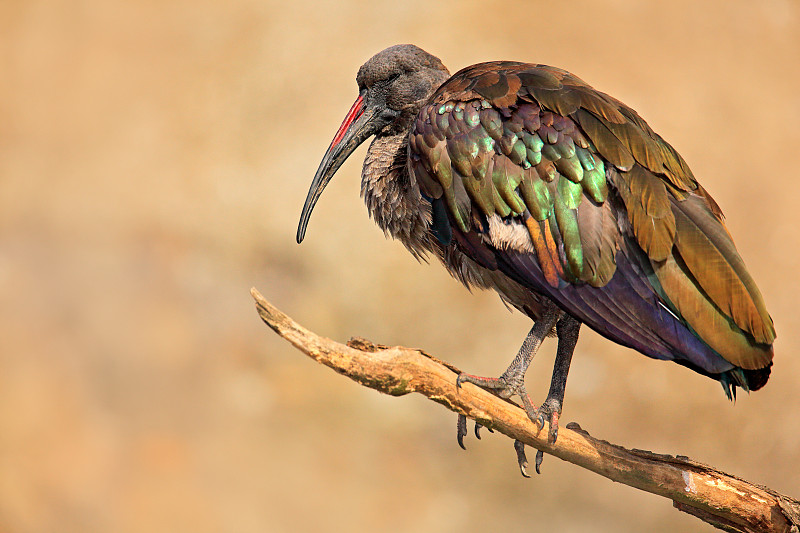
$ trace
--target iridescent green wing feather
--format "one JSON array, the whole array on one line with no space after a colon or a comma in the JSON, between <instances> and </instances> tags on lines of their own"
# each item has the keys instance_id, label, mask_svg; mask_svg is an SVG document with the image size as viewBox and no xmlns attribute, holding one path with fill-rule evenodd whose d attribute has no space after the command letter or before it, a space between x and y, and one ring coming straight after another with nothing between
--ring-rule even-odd
<instances>
[{"instance_id":1,"label":"iridescent green wing feather","mask_svg":"<svg viewBox=\"0 0 800 533\"><path fill-rule=\"evenodd\" d=\"M596 239L597 233L594 227L582 231L578 223L580 206L585 201L601 207L608 195L604 161L572 120L545 109L531 99L511 99L502 91L522 88L520 78L510 78L502 72L489 71L485 76L477 78L471 98L460 99L452 94L435 98L420 114L410 139L411 164L427 197L444 200L458 228L463 232L470 232L479 222L477 215L520 218L534 233L540 262L549 272L548 281L556 286L563 280L582 281L603 286L614 273L613 252L600 250L601 246L613 245L613 239ZM548 75L543 82L556 85L557 81Z\"/></svg>"}]
</instances>

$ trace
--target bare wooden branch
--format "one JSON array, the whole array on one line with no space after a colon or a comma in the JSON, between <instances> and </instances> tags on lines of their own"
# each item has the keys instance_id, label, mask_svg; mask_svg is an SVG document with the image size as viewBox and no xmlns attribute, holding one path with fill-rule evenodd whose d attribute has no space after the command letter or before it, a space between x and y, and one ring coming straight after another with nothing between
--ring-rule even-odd
<instances>
[{"instance_id":1,"label":"bare wooden branch","mask_svg":"<svg viewBox=\"0 0 800 533\"><path fill-rule=\"evenodd\" d=\"M349 346L319 336L303 327L266 301L256 290L252 289L258 312L264 322L282 337L310 357L363 385L394 396L417 392L459 414L463 414L485 426L532 447L621 483L671 499L676 508L726 531L747 533L762 532L800 533L800 501L682 456L663 455L641 450L628 449L593 437L573 422L561 428L556 444L548 443L546 431L540 431L520 407L469 383L456 387L457 368L419 350L402 347L385 347L362 339L352 340Z\"/></svg>"}]
</instances>

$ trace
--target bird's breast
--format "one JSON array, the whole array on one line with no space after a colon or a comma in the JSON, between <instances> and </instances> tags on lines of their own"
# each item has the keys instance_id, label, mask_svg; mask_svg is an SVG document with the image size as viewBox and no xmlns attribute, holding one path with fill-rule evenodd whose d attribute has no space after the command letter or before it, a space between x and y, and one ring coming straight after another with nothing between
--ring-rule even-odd
<instances>
[{"instance_id":1,"label":"bird's breast","mask_svg":"<svg viewBox=\"0 0 800 533\"><path fill-rule=\"evenodd\" d=\"M376 136L368 149L362 172L361 194L367 206L370 215L385 233L401 241L415 257L422 258L429 253L437 253L437 245L432 241L430 232L431 218L431 203L423 198L416 183L407 170L407 152L406 147L407 133L389 136Z\"/></svg>"}]
</instances>

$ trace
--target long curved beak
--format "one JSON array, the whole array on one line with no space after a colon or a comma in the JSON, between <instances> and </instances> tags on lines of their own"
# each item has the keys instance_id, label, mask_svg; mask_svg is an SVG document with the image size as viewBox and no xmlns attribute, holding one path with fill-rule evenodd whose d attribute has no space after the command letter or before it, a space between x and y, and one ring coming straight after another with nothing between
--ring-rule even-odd
<instances>
[{"instance_id":1,"label":"long curved beak","mask_svg":"<svg viewBox=\"0 0 800 533\"><path fill-rule=\"evenodd\" d=\"M298 227L296 239L298 244L303 241L311 213L323 191L335 173L353 151L376 131L372 120L375 112L366 108L363 95L359 95L341 125L323 158L312 182L304 204Z\"/></svg>"}]
</instances>

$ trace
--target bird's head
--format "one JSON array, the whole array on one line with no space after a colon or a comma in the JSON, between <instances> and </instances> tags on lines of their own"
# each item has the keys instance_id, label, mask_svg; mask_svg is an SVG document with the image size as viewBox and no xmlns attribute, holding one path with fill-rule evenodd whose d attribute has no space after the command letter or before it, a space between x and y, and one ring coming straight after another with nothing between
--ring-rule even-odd
<instances>
[{"instance_id":1,"label":"bird's head","mask_svg":"<svg viewBox=\"0 0 800 533\"><path fill-rule=\"evenodd\" d=\"M449 73L440 60L414 45L394 45L380 52L367 61L359 70L356 78L359 94L334 137L312 181L303 209L297 232L297 243L302 242L311 212L324 189L335 173L351 153L368 138L374 135L393 135L408 131L421 107L436 89L449 77Z\"/></svg>"}]
</instances>

